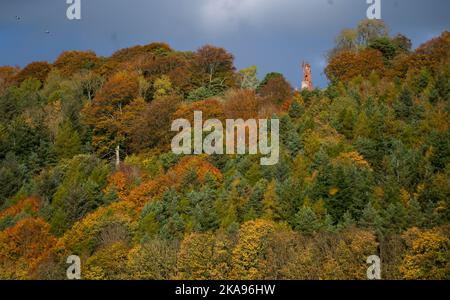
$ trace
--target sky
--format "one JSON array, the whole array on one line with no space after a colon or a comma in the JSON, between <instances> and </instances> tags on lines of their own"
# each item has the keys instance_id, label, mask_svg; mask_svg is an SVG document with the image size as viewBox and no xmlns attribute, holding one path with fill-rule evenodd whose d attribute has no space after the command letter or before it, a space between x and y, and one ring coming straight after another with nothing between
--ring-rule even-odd
<instances>
[{"instance_id":1,"label":"sky","mask_svg":"<svg viewBox=\"0 0 450 300\"><path fill-rule=\"evenodd\" d=\"M17 65L22 67L31 62L45 60L52 63L63 50L92 50L101 56L108 56L122 48L154 42L166 42L174 49L182 51L193 51L206 44L223 47L235 55L235 64L238 69L256 65L260 79L268 72L282 72L294 87L299 87L302 79L301 61L308 61L312 66L314 85L325 87L327 82L322 70L326 65L325 54L333 47L334 39L343 28L355 28L360 20L367 18L368 0L85 0L81 0L81 20L69 20L66 15L68 5L65 0L0 0L0 65ZM402 33L412 40L415 47L446 30L450 30L450 0L381 0L381 15L393 34Z\"/></svg>"}]
</instances>

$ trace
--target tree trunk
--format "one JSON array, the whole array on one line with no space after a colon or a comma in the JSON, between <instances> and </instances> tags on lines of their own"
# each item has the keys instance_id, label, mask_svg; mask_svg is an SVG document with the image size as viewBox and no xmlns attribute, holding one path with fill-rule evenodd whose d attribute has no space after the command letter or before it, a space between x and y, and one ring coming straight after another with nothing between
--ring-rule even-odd
<instances>
[{"instance_id":1,"label":"tree trunk","mask_svg":"<svg viewBox=\"0 0 450 300\"><path fill-rule=\"evenodd\" d=\"M120 165L120 146L118 145L117 144L115 152L116 158L116 169L118 169Z\"/></svg>"}]
</instances>

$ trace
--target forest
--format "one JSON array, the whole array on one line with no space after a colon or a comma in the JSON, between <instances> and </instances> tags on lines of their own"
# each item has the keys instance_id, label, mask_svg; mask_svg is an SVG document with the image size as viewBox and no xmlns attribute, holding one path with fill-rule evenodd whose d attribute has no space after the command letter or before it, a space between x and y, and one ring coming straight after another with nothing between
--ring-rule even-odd
<instances>
[{"instance_id":1,"label":"forest","mask_svg":"<svg viewBox=\"0 0 450 300\"><path fill-rule=\"evenodd\" d=\"M301 91L294 89L281 73L272 72L259 79L256 65L237 71L233 54L222 48L206 45L194 51L180 52L161 42L121 49L107 58L90 51L65 51L52 63L37 60L23 67L0 66L0 279L66 279L67 257L75 254L81 258L83 280L135 279L139 280L274 279L367 280L367 258L373 254L381 257L382 279L450 279L450 32L446 31L414 49L408 36L391 34L384 22L363 20L353 29L344 29L336 39L334 48L326 52L328 87ZM204 119L280 119L280 162L270 166L260 165L260 155L176 155L171 151L172 121L181 118L193 121L194 111L201 111Z\"/></svg>"}]
</instances>

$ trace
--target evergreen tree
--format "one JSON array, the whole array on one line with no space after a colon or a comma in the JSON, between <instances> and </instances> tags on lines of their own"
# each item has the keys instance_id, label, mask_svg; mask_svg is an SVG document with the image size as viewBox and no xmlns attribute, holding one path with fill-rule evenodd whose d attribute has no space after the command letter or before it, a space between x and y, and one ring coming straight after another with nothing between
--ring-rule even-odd
<instances>
[{"instance_id":1,"label":"evergreen tree","mask_svg":"<svg viewBox=\"0 0 450 300\"><path fill-rule=\"evenodd\" d=\"M81 144L79 136L77 132L73 128L70 121L65 121L61 126L57 134L54 147L57 154L60 159L70 159L76 155L81 153Z\"/></svg>"}]
</instances>

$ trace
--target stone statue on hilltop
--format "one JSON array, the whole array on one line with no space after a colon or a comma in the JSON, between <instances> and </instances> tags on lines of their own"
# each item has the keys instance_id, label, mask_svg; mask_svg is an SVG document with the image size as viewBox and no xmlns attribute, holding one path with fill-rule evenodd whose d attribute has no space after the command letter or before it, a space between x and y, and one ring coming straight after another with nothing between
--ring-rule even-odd
<instances>
[{"instance_id":1,"label":"stone statue on hilltop","mask_svg":"<svg viewBox=\"0 0 450 300\"><path fill-rule=\"evenodd\" d=\"M302 65L304 77L303 82L302 80L301 90L308 89L306 90L312 91L313 89L312 78L311 67L309 63L307 63L303 62Z\"/></svg>"}]
</instances>

